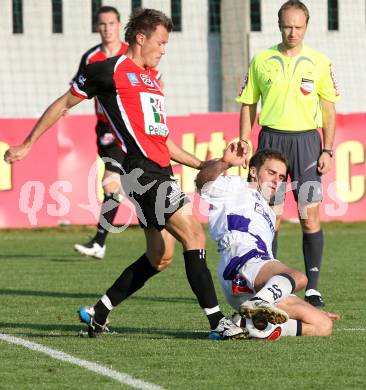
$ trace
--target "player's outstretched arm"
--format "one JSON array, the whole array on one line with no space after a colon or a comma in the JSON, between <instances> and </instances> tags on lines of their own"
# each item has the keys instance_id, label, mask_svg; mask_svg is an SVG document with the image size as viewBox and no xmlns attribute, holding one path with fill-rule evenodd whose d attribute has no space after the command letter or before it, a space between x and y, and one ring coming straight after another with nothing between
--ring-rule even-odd
<instances>
[{"instance_id":1,"label":"player's outstretched arm","mask_svg":"<svg viewBox=\"0 0 366 390\"><path fill-rule=\"evenodd\" d=\"M248 151L248 145L242 140L236 143L232 143L225 149L223 157L221 159L215 160L210 161L204 164L196 179L196 185L198 190L201 190L205 183L214 181L219 176L228 169L235 166L245 165L247 157Z\"/></svg>"},{"instance_id":2,"label":"player's outstretched arm","mask_svg":"<svg viewBox=\"0 0 366 390\"><path fill-rule=\"evenodd\" d=\"M200 169L202 165L202 161L200 160L192 154L187 152L180 147L173 141L169 138L168 137L166 144L169 150L171 157L171 159L179 163L196 169Z\"/></svg>"},{"instance_id":3,"label":"player's outstretched arm","mask_svg":"<svg viewBox=\"0 0 366 390\"><path fill-rule=\"evenodd\" d=\"M30 151L33 145L39 138L46 131L54 124L58 121L61 116L65 114L66 111L83 100L75 96L69 91L56 100L48 107L21 145L13 146L8 149L5 153L4 158L5 161L10 164L25 158Z\"/></svg>"}]
</instances>

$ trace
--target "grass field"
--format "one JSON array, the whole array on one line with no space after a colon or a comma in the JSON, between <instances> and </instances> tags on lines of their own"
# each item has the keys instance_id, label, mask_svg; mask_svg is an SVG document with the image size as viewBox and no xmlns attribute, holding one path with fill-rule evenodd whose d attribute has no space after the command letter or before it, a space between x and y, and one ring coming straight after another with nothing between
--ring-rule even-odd
<instances>
[{"instance_id":1,"label":"grass field","mask_svg":"<svg viewBox=\"0 0 366 390\"><path fill-rule=\"evenodd\" d=\"M326 300L327 310L340 312L343 320L336 322L333 337L326 338L286 337L274 342L250 341L235 341L219 342L207 340L207 322L196 302L186 280L182 257L179 247L172 267L148 282L142 290L125 302L112 313L111 318L114 333L98 339L89 339L79 332L85 328L77 320L76 310L79 306L94 304L130 261L138 257L144 249L143 233L136 227L117 235L111 234L108 240L107 257L102 261L81 257L72 250L74 242L82 242L94 232L92 228L69 227L55 229L0 231L1 264L0 279L0 334L20 338L117 371L143 381L140 388L153 389L153 385L168 389L366 389L366 364L365 357L366 335L366 273L365 242L366 224L333 224L324 225L326 244L320 286ZM116 389L132 387L69 362L53 359L48 355L0 339L0 389ZM283 262L302 270L301 236L299 225L284 224L280 233L279 256ZM221 306L230 315L232 310L225 304L216 277L217 256L214 244L209 240L209 264L215 279Z\"/></svg>"}]
</instances>

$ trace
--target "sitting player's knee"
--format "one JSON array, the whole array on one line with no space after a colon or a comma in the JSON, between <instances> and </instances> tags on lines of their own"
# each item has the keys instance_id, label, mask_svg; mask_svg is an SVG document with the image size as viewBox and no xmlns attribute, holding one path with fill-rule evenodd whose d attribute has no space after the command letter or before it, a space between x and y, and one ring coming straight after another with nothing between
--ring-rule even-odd
<instances>
[{"instance_id":1,"label":"sitting player's knee","mask_svg":"<svg viewBox=\"0 0 366 390\"><path fill-rule=\"evenodd\" d=\"M301 290L305 288L308 282L308 279L306 275L304 274L299 272L299 275L297 279L296 280L296 285L298 290Z\"/></svg>"},{"instance_id":2,"label":"sitting player's knee","mask_svg":"<svg viewBox=\"0 0 366 390\"><path fill-rule=\"evenodd\" d=\"M294 279L295 283L295 291L298 291L304 289L307 284L308 281L306 275L300 271L294 270L290 273L289 273L292 278Z\"/></svg>"}]
</instances>

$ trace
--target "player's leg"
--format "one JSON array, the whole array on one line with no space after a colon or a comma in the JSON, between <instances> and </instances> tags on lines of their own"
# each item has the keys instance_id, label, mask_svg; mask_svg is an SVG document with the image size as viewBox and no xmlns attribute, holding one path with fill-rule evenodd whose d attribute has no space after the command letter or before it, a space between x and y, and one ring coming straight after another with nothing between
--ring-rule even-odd
<instances>
[{"instance_id":1,"label":"player's leg","mask_svg":"<svg viewBox=\"0 0 366 390\"><path fill-rule=\"evenodd\" d=\"M305 206L302 207L299 212L301 225L303 233L303 251L305 264L305 268L308 279L308 283L306 287L305 298L308 302L315 306L323 306L324 304L322 297L318 289L318 284L322 258L324 243L323 232L321 228L319 212L319 203Z\"/></svg>"},{"instance_id":2,"label":"player's leg","mask_svg":"<svg viewBox=\"0 0 366 390\"><path fill-rule=\"evenodd\" d=\"M276 306L288 313L291 319L301 321L301 336L329 336L332 334L333 324L331 317L324 311L320 310L306 302L295 296L291 296L277 303ZM286 328L286 324L282 325ZM288 334L292 336L296 334Z\"/></svg>"},{"instance_id":3,"label":"player's leg","mask_svg":"<svg viewBox=\"0 0 366 390\"><path fill-rule=\"evenodd\" d=\"M274 294L269 289L267 297L272 303L288 296L293 292L298 291L302 289L306 286L307 280L306 276L301 272L297 270L287 266L279 261L273 261L269 260L264 263L257 275L255 279L255 284L254 284L257 294L264 289L266 289L273 284L277 284L276 285L278 289L283 284L280 282L284 282L287 286L288 282L282 279L278 279L278 283L273 283L270 281L277 277L277 275L282 275L283 278L289 280L292 286L292 290L289 294L286 287L283 291L278 291L278 294ZM263 293L267 293L264 290ZM288 276L289 278L285 277Z\"/></svg>"},{"instance_id":4,"label":"player's leg","mask_svg":"<svg viewBox=\"0 0 366 390\"><path fill-rule=\"evenodd\" d=\"M223 252L221 256L218 272L219 280L225 296L227 303L230 304L235 311L232 317L233 322L247 333L247 338L258 339L275 340L284 335L296 335L297 325L297 321L289 319L288 321L282 324L273 324L268 322L267 317L261 317L253 316L253 318L243 317L237 313L242 305L251 299L255 293L251 287L254 282L252 282L251 276L255 276L256 273L267 261L255 259L251 260L251 264L246 263L239 271L234 280L228 280L224 278L226 268L230 263L233 253L227 253ZM275 307L275 310L284 311ZM271 262L274 264L279 262Z\"/></svg>"},{"instance_id":5,"label":"player's leg","mask_svg":"<svg viewBox=\"0 0 366 390\"><path fill-rule=\"evenodd\" d=\"M240 338L244 336L242 329L233 324L230 319L224 317L219 306L215 289L210 270L207 266L206 257L206 248L205 234L199 221L191 212L189 203L188 203L171 215L166 224L166 229L183 245L183 253L187 278L192 290L196 296L199 304L207 316L211 328L219 337L228 338Z\"/></svg>"},{"instance_id":6,"label":"player's leg","mask_svg":"<svg viewBox=\"0 0 366 390\"><path fill-rule=\"evenodd\" d=\"M152 226L145 229L144 230L146 241L146 254L152 266L158 271L162 271L170 265L173 259L176 239L165 229L159 231L154 227Z\"/></svg>"},{"instance_id":7,"label":"player's leg","mask_svg":"<svg viewBox=\"0 0 366 390\"><path fill-rule=\"evenodd\" d=\"M119 206L122 199L121 173L121 169L124 158L124 154L117 144L115 142L106 147L99 144L98 151L105 164L105 171L102 180L102 184L104 193L104 197L97 226L97 230L95 236L88 242L84 244L75 244L74 249L81 254L94 257L100 259L104 258L106 249L105 243L108 233L113 230L114 225L114 220L118 211Z\"/></svg>"},{"instance_id":8,"label":"player's leg","mask_svg":"<svg viewBox=\"0 0 366 390\"><path fill-rule=\"evenodd\" d=\"M122 191L120 179L120 174L109 170L106 170L103 177L102 182L103 189L104 193L104 198L97 227L97 232L93 240L98 243L100 246L104 246L108 234L113 228L114 224L114 220L118 211L119 206L122 199Z\"/></svg>"},{"instance_id":9,"label":"player's leg","mask_svg":"<svg viewBox=\"0 0 366 390\"><path fill-rule=\"evenodd\" d=\"M267 260L257 265L253 261L253 271L249 268L244 272L248 272L248 279L254 279L254 286L256 293L252 298L241 305L239 311L241 315L248 318L261 317L274 324L286 322L289 318L286 312L282 310L274 308L275 303L287 298L290 294L303 288L306 284L307 280L304 274L285 265L278 261Z\"/></svg>"},{"instance_id":10,"label":"player's leg","mask_svg":"<svg viewBox=\"0 0 366 390\"><path fill-rule=\"evenodd\" d=\"M79 312L81 320L89 325L88 333L91 338L103 333L107 318L111 310L112 310L131 295L143 287L146 282L152 277L170 265L174 254L175 238L165 230L159 231L152 226L144 229L147 245L146 252L133 263L123 270L121 274L94 307L82 307Z\"/></svg>"},{"instance_id":11,"label":"player's leg","mask_svg":"<svg viewBox=\"0 0 366 390\"><path fill-rule=\"evenodd\" d=\"M106 249L105 242L108 234L113 227L113 223L118 210L118 208L122 198L121 192L120 177L118 173L106 170L104 174L102 183L104 192L104 196L99 219L95 236L91 240L84 244L75 244L74 249L78 252L83 255L94 257L100 259L104 258Z\"/></svg>"},{"instance_id":12,"label":"player's leg","mask_svg":"<svg viewBox=\"0 0 366 390\"><path fill-rule=\"evenodd\" d=\"M318 289L318 283L321 266L324 242L323 239L323 232L321 228L319 214L319 205L322 200L322 188L321 177L317 170L317 164L321 151L321 140L318 132L314 130L306 132L297 136L297 145L295 150L302 150L302 153L297 153L292 179L298 183L297 187L294 191L294 195L297 202L300 221L303 233L303 252L306 274L308 278L308 283L306 287L305 299L315 306L323 306L324 302Z\"/></svg>"},{"instance_id":13,"label":"player's leg","mask_svg":"<svg viewBox=\"0 0 366 390\"><path fill-rule=\"evenodd\" d=\"M110 303L109 307L114 308L124 300L141 288L142 288L146 281L156 274L169 266L172 261L174 254L175 239L165 230L161 231L157 231L153 226L144 229L147 244L146 251L142 256L124 270L117 280L107 291L106 295Z\"/></svg>"},{"instance_id":14,"label":"player's leg","mask_svg":"<svg viewBox=\"0 0 366 390\"><path fill-rule=\"evenodd\" d=\"M288 313L290 317L288 321L282 324L274 324L264 321L253 319L241 319L234 315L234 321L247 329L250 338L264 340L275 340L282 336L331 336L333 326L332 321L341 319L339 315L335 313L329 313L318 309L308 303L297 297L292 295L276 304L276 307Z\"/></svg>"}]
</instances>

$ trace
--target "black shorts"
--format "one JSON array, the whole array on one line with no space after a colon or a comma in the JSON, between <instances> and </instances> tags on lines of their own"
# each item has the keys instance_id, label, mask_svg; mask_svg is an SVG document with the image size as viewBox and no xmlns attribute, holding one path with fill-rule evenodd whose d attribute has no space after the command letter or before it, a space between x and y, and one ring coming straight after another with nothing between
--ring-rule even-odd
<instances>
[{"instance_id":1,"label":"black shorts","mask_svg":"<svg viewBox=\"0 0 366 390\"><path fill-rule=\"evenodd\" d=\"M292 190L295 198L299 203L304 205L315 202L320 202L322 199L322 194L321 177L318 172L318 162L321 152L321 141L320 136L317 130L313 130L297 132L277 130L266 127L263 127L259 135L258 146L258 150L265 149L271 149L279 151L288 159L289 165L289 174L291 181ZM285 189L277 194L275 203L279 203L283 202L285 194Z\"/></svg>"},{"instance_id":2,"label":"black shorts","mask_svg":"<svg viewBox=\"0 0 366 390\"><path fill-rule=\"evenodd\" d=\"M124 162L123 167L124 173L122 176L122 185L125 193L128 198L135 206L136 211L141 227L153 226L160 231L165 227L166 223L173 214L189 202L188 196L182 192L180 187L173 175L171 166L166 167L162 167L150 160L143 157L127 157Z\"/></svg>"},{"instance_id":3,"label":"black shorts","mask_svg":"<svg viewBox=\"0 0 366 390\"><path fill-rule=\"evenodd\" d=\"M114 135L111 131L108 125L102 122L98 122L96 127L97 139L98 154L103 160L105 164L105 169L109 171L115 172L121 174L122 165L125 157L125 155L116 141Z\"/></svg>"}]
</instances>

